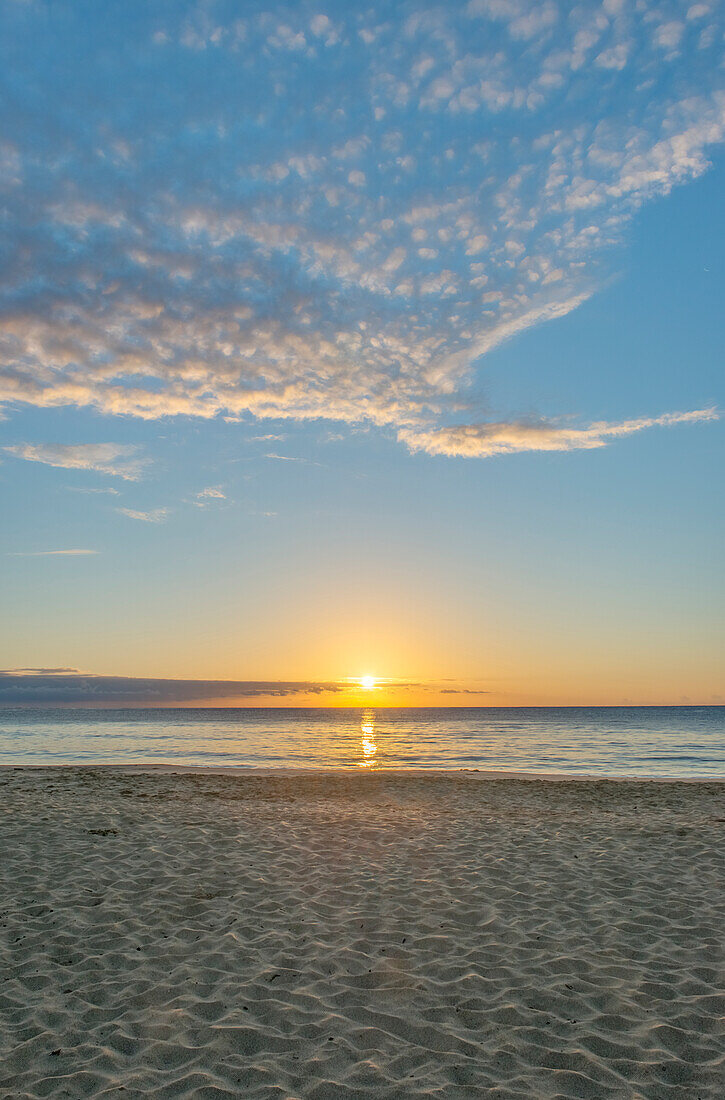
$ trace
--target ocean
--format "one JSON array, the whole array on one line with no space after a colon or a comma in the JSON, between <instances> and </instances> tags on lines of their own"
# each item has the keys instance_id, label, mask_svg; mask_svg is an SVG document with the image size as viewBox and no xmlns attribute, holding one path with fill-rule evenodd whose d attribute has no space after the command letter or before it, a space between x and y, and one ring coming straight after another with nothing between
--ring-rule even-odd
<instances>
[{"instance_id":1,"label":"ocean","mask_svg":"<svg viewBox=\"0 0 725 1100\"><path fill-rule=\"evenodd\" d=\"M725 778L725 706L602 707L366 709L198 708L102 710L0 709L0 765L98 764L164 764L239 768L396 768L490 769L612 776Z\"/></svg>"}]
</instances>

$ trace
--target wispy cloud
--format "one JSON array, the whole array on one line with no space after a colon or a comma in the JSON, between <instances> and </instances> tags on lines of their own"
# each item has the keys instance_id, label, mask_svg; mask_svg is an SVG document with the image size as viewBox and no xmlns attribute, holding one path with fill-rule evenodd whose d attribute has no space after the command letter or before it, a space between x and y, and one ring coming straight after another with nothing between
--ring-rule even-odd
<instances>
[{"instance_id":1,"label":"wispy cloud","mask_svg":"<svg viewBox=\"0 0 725 1100\"><path fill-rule=\"evenodd\" d=\"M147 460L139 454L139 450L136 446L111 443L83 444L51 444L21 443L7 446L3 449L15 457L60 468L87 470L120 477L126 480L136 480L140 475L147 464Z\"/></svg>"},{"instance_id":2,"label":"wispy cloud","mask_svg":"<svg viewBox=\"0 0 725 1100\"><path fill-rule=\"evenodd\" d=\"M63 486L67 491L90 495L120 495L118 490L112 487L92 487L70 486Z\"/></svg>"},{"instance_id":3,"label":"wispy cloud","mask_svg":"<svg viewBox=\"0 0 725 1100\"><path fill-rule=\"evenodd\" d=\"M119 507L115 510L120 514L132 519L144 522L157 524L165 521L170 513L168 508L162 507L145 511L132 509L124 507Z\"/></svg>"},{"instance_id":4,"label":"wispy cloud","mask_svg":"<svg viewBox=\"0 0 725 1100\"><path fill-rule=\"evenodd\" d=\"M481 689L455 688L440 688L440 694L454 694L477 695L490 694L489 690Z\"/></svg>"},{"instance_id":5,"label":"wispy cloud","mask_svg":"<svg viewBox=\"0 0 725 1100\"><path fill-rule=\"evenodd\" d=\"M60 549L61 550L25 551L10 552L5 556L20 557L34 557L57 556L77 556L96 555L99 551L92 549Z\"/></svg>"},{"instance_id":6,"label":"wispy cloud","mask_svg":"<svg viewBox=\"0 0 725 1100\"><path fill-rule=\"evenodd\" d=\"M0 175L8 236L0 293L0 402L52 408L71 405L150 420L178 415L364 422L445 437L451 407L463 408L487 353L501 341L572 311L611 276L613 257L641 205L706 172L710 149L725 140L724 24L721 6L660 0L650 3L472 0L464 4L338 5L330 16L272 1L263 13L181 2L159 13L131 0L115 16L107 51L86 49L106 11L70 8L51 46L67 57L67 67L33 64L37 48L51 48L41 7L6 5L0 13L0 61L28 110L4 113ZM137 478L131 456L118 454L72 465ZM67 113L67 71L74 72L74 96L88 109ZM149 102L149 72L170 93ZM157 168L162 162L173 174L174 188ZM316 117L312 131L299 120Z\"/></svg>"},{"instance_id":7,"label":"wispy cloud","mask_svg":"<svg viewBox=\"0 0 725 1100\"><path fill-rule=\"evenodd\" d=\"M652 418L641 418L612 423L598 422L583 428L568 427L545 421L531 422L518 421L461 425L419 431L401 430L398 437L413 451L424 451L433 455L476 457L480 458L526 451L566 451L601 448L614 439L633 434L652 427L667 427L679 424L717 420L720 416L715 408L679 413L671 413Z\"/></svg>"},{"instance_id":8,"label":"wispy cloud","mask_svg":"<svg viewBox=\"0 0 725 1100\"><path fill-rule=\"evenodd\" d=\"M202 490L196 494L198 500L203 501L211 499L216 499L223 500L227 498L224 493L219 487L209 487Z\"/></svg>"},{"instance_id":9,"label":"wispy cloud","mask_svg":"<svg viewBox=\"0 0 725 1100\"><path fill-rule=\"evenodd\" d=\"M295 456L287 456L274 453L267 453L264 457L271 460L276 460L286 462L291 462L305 465L322 467L323 464L315 461Z\"/></svg>"}]
</instances>

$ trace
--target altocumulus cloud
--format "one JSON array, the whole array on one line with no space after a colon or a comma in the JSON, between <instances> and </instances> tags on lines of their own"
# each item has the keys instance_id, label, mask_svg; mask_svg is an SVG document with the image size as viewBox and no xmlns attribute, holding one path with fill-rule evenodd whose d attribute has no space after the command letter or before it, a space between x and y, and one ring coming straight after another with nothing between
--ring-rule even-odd
<instances>
[{"instance_id":1,"label":"altocumulus cloud","mask_svg":"<svg viewBox=\"0 0 725 1100\"><path fill-rule=\"evenodd\" d=\"M82 6L60 2L62 17L50 23L42 5L5 4L0 12L0 61L24 110L5 111L0 122L0 183L6 232L0 284L0 401L48 407L74 405L150 419L171 415L362 420L398 429L407 445L434 453L483 455L548 442L548 447L596 446L625 432L594 425L569 438L555 427L505 423L450 426L453 410L462 411L480 359L501 341L577 308L609 273L608 257L642 203L700 175L708 167L708 150L725 136L723 12L712 3L523 0L349 5L237 5L227 2ZM99 459L109 472L121 472L118 455Z\"/></svg>"}]
</instances>

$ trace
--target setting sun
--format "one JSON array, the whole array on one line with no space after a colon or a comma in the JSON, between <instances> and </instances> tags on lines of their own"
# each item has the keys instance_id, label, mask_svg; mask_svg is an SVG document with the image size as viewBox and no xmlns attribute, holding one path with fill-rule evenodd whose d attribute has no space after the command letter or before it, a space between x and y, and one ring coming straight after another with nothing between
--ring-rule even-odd
<instances>
[{"instance_id":1,"label":"setting sun","mask_svg":"<svg viewBox=\"0 0 725 1100\"><path fill-rule=\"evenodd\" d=\"M364 675L366 676L361 677L360 682L361 687L366 690L373 690L376 686L376 681L374 677L369 675Z\"/></svg>"}]
</instances>

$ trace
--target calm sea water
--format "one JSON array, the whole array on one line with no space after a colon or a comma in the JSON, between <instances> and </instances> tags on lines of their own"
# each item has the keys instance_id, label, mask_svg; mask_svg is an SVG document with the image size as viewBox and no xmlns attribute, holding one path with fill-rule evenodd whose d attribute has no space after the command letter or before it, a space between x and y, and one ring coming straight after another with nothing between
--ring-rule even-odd
<instances>
[{"instance_id":1,"label":"calm sea water","mask_svg":"<svg viewBox=\"0 0 725 1100\"><path fill-rule=\"evenodd\" d=\"M725 778L725 707L663 707L347 709L194 709L62 710L0 709L0 764L172 764L262 768L358 767L363 768L417 767L499 769L538 772Z\"/></svg>"}]
</instances>

